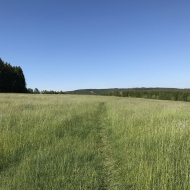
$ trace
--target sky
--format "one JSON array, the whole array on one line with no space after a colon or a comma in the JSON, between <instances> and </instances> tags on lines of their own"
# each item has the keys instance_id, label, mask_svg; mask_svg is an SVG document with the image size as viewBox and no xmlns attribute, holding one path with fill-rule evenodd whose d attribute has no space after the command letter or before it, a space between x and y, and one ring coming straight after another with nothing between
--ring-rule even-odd
<instances>
[{"instance_id":1,"label":"sky","mask_svg":"<svg viewBox=\"0 0 190 190\"><path fill-rule=\"evenodd\" d=\"M28 88L37 88L40 90L45 90L66 91L80 89L151 87L163 87L190 88L190 0L5 0L0 0L0 58L4 61L9 63L13 66L20 66L23 70Z\"/></svg>"}]
</instances>

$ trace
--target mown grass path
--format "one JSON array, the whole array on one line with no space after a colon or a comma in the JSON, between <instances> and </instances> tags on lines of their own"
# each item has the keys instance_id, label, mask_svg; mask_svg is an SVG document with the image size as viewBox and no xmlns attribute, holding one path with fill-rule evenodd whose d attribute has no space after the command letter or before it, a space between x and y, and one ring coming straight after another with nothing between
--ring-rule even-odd
<instances>
[{"instance_id":1,"label":"mown grass path","mask_svg":"<svg viewBox=\"0 0 190 190\"><path fill-rule=\"evenodd\" d=\"M117 177L117 171L115 170L113 157L112 156L112 152L107 139L108 137L106 122L107 122L107 110L106 105L104 102L100 102L97 111L95 114L94 118L98 119L97 120L97 126L99 134L99 138L100 138L98 145L100 153L101 158L101 162L99 172L99 187L98 189L106 190L107 189L119 189L119 185Z\"/></svg>"}]
</instances>

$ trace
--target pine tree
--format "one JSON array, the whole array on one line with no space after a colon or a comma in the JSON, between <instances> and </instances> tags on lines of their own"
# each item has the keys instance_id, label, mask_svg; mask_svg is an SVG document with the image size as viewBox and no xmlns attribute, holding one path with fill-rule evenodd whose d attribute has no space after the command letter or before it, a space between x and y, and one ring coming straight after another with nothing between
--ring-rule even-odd
<instances>
[{"instance_id":1,"label":"pine tree","mask_svg":"<svg viewBox=\"0 0 190 190\"><path fill-rule=\"evenodd\" d=\"M0 60L0 92L13 92L22 93L27 92L25 78L22 70L21 67L12 67L8 62L4 63L1 58Z\"/></svg>"}]
</instances>

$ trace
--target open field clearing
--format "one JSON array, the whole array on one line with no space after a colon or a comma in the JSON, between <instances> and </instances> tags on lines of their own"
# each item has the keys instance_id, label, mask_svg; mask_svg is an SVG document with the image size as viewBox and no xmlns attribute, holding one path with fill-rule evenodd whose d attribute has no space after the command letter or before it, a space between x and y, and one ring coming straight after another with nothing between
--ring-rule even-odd
<instances>
[{"instance_id":1,"label":"open field clearing","mask_svg":"<svg viewBox=\"0 0 190 190\"><path fill-rule=\"evenodd\" d=\"M171 190L176 189L183 190L190 189L190 103L181 102L113 97L78 95L46 95L0 94L0 190L31 190L38 189L42 190L63 189L102 189L165 190Z\"/></svg>"}]
</instances>

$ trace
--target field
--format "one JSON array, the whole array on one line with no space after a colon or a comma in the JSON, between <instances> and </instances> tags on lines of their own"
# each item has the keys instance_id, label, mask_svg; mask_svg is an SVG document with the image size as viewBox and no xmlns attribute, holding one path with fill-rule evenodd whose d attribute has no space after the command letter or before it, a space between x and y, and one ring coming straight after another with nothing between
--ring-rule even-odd
<instances>
[{"instance_id":1,"label":"field","mask_svg":"<svg viewBox=\"0 0 190 190\"><path fill-rule=\"evenodd\" d=\"M159 190L174 190L172 189L185 190L190 189L190 103L181 102L113 97L108 97L84 95L39 95L9 94L0 94L0 190L52 190L57 189L76 190L81 189L104 190L108 189Z\"/></svg>"}]
</instances>

